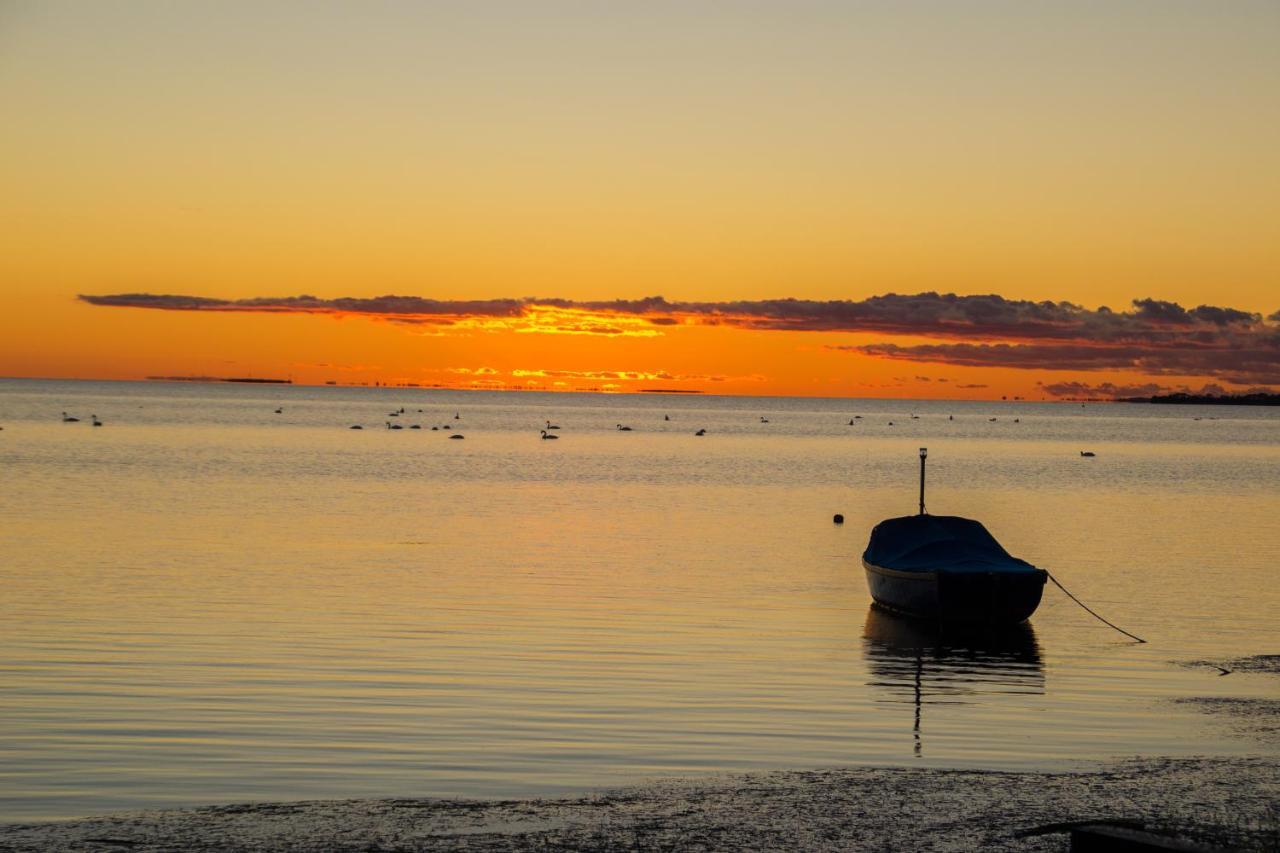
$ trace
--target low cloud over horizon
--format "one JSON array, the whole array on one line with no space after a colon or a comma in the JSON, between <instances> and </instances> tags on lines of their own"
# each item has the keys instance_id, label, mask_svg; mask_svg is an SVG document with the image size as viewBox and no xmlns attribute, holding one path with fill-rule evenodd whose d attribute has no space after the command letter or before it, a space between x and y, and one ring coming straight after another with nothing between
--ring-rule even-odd
<instances>
[{"instance_id":1,"label":"low cloud over horizon","mask_svg":"<svg viewBox=\"0 0 1280 853\"><path fill-rule=\"evenodd\" d=\"M760 331L867 333L937 339L943 343L901 345L891 342L827 346L828 350L910 362L1032 370L1123 371L1153 376L1197 376L1243 386L1280 385L1280 311L1268 315L1209 305L1186 308L1176 303L1152 299L1133 299L1129 310L1090 309L1068 302L1013 300L996 295L965 296L928 292L911 295L889 294L858 300L814 300L792 299L697 302L669 301L659 295L637 300L587 301L534 297L479 300L441 300L412 296L353 297L326 299L308 295L230 300L193 296L136 293L79 296L90 305L176 311L239 312L360 316L405 324L604 336L664 334L664 328L682 325L715 326Z\"/></svg>"}]
</instances>

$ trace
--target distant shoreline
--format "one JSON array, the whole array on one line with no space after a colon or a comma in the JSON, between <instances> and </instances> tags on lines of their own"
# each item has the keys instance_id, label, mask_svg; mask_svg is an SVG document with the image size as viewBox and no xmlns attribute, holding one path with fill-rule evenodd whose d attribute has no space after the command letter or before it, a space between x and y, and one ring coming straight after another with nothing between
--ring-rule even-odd
<instances>
[{"instance_id":1,"label":"distant shoreline","mask_svg":"<svg viewBox=\"0 0 1280 853\"><path fill-rule=\"evenodd\" d=\"M1121 398L1116 402L1135 403L1167 404L1224 405L1265 406L1280 406L1280 394L1262 393L1255 393L1236 395L1206 395L1182 393L1144 397Z\"/></svg>"},{"instance_id":2,"label":"distant shoreline","mask_svg":"<svg viewBox=\"0 0 1280 853\"><path fill-rule=\"evenodd\" d=\"M222 377L200 376L146 376L147 381L189 382L202 383L237 383L260 384L282 384L293 385L292 379L257 378L251 377Z\"/></svg>"}]
</instances>

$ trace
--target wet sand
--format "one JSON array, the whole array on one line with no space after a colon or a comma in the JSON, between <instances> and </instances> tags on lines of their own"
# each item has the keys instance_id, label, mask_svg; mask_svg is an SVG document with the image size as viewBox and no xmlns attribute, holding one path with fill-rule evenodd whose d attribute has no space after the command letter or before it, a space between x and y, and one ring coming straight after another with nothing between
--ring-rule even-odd
<instances>
[{"instance_id":1,"label":"wet sand","mask_svg":"<svg viewBox=\"0 0 1280 853\"><path fill-rule=\"evenodd\" d=\"M1021 773L865 768L720 777L712 780L662 782L575 798L496 801L394 799L245 804L133 813L55 823L0 826L0 851L408 851L442 849L474 851L521 850L1067 850L1066 834L1021 835L1043 825L1108 818L1142 821L1149 828L1177 826L1185 837L1229 843L1247 849L1277 849L1280 836L1280 762L1261 759L1138 760L1072 773Z\"/></svg>"}]
</instances>

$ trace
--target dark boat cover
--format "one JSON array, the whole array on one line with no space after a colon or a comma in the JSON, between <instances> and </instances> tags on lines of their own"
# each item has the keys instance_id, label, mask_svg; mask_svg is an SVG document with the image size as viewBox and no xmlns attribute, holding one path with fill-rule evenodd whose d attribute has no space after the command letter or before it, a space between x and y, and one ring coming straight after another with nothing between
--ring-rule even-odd
<instances>
[{"instance_id":1,"label":"dark boat cover","mask_svg":"<svg viewBox=\"0 0 1280 853\"><path fill-rule=\"evenodd\" d=\"M867 563L884 568L909 572L945 571L955 573L998 572L1012 574L1035 573L1041 571L1030 564L1007 553L982 524L974 520L952 516L913 515L883 520L873 530L863 558Z\"/></svg>"}]
</instances>

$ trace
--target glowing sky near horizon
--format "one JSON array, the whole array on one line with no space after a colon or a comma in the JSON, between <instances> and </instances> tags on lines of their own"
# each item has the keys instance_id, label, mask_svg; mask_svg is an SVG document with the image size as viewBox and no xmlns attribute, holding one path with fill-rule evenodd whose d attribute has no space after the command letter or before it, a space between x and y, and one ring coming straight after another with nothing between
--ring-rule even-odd
<instances>
[{"instance_id":1,"label":"glowing sky near horizon","mask_svg":"<svg viewBox=\"0 0 1280 853\"><path fill-rule=\"evenodd\" d=\"M657 386L732 393L970 396L1041 395L1044 387L1253 387L1280 377L1280 337L1270 316L1280 305L1280 8L1272 2L1027 3L1023 2L292 3L18 2L0 4L0 229L0 376L290 375L294 379L626 390ZM77 295L171 294L229 300L295 297L365 300L392 294L446 301L536 298L596 304L661 295L674 303L729 304L784 299L831 302L933 292L1134 311L1135 298L1228 308L1251 314L1214 341L1248 370L1144 351L1100 362L1046 348L1009 351L1030 341L975 325L966 338L939 338L934 329L770 329L698 322L663 325L635 319L637 335L530 331L507 324L410 324L373 316L158 310L88 304ZM1199 326L1159 342L1191 353ZM620 318L587 312L602 328Z\"/></svg>"}]
</instances>

